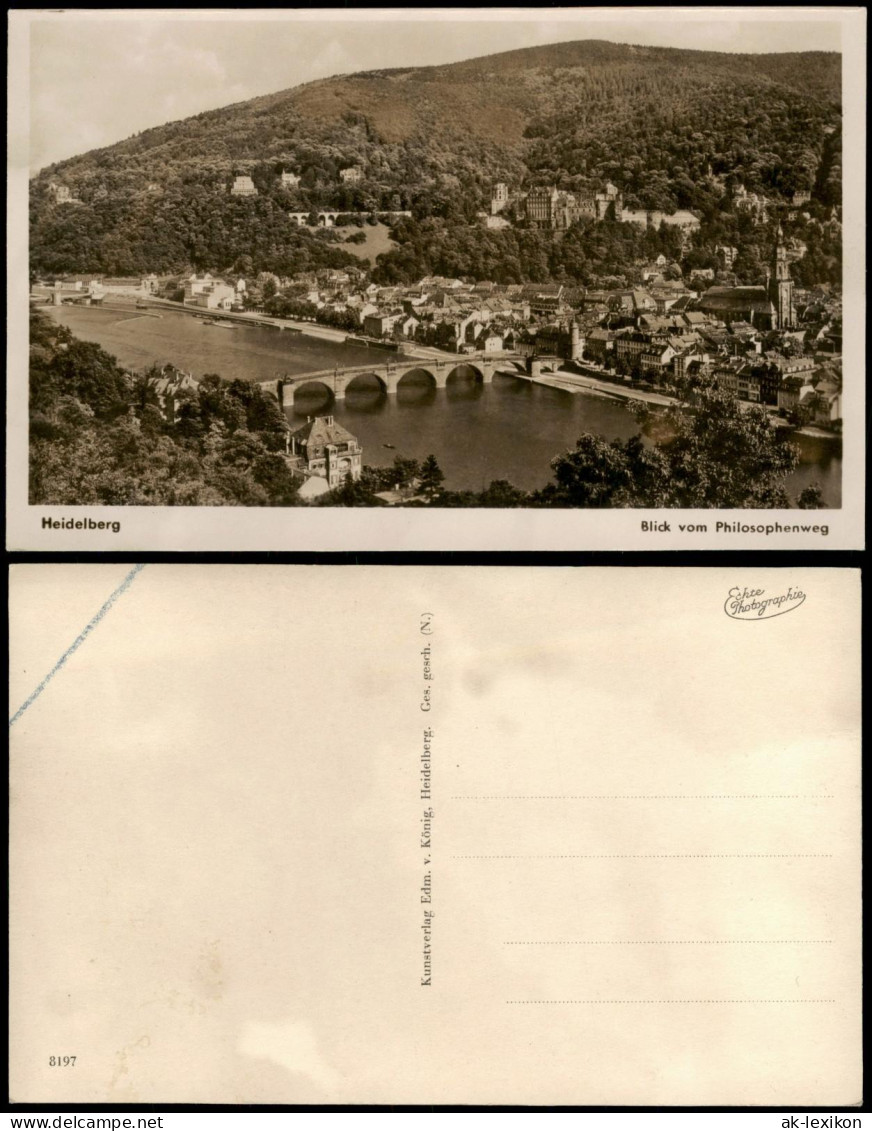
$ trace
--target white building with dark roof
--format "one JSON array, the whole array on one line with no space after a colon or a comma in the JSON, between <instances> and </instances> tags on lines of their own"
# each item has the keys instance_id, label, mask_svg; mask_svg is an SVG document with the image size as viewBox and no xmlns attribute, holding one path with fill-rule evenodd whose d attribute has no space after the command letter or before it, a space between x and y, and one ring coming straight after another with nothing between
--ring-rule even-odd
<instances>
[{"instance_id":1,"label":"white building with dark roof","mask_svg":"<svg viewBox=\"0 0 872 1131\"><path fill-rule=\"evenodd\" d=\"M349 474L353 480L359 480L362 472L362 448L355 436L336 422L332 416L310 418L307 423L289 436L289 463L292 469L301 471L309 478L325 479L329 490L342 486Z\"/></svg>"},{"instance_id":2,"label":"white building with dark roof","mask_svg":"<svg viewBox=\"0 0 872 1131\"><path fill-rule=\"evenodd\" d=\"M230 194L236 196L254 196L258 194L258 190L255 186L251 177L247 175L237 175L230 189Z\"/></svg>"}]
</instances>

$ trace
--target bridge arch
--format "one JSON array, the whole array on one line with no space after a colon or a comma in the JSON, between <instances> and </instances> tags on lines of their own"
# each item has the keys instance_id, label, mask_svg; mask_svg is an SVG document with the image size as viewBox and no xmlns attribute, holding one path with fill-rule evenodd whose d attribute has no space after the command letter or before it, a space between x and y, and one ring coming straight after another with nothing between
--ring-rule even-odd
<instances>
[{"instance_id":1,"label":"bridge arch","mask_svg":"<svg viewBox=\"0 0 872 1131\"><path fill-rule=\"evenodd\" d=\"M356 385L359 390L358 382L363 381L367 378L374 378L378 383L379 387L382 392L386 392L390 391L390 387L386 379L374 370L370 371L362 371L355 374L348 381L345 387L347 392L355 388ZM365 388L359 391L367 391Z\"/></svg>"},{"instance_id":2,"label":"bridge arch","mask_svg":"<svg viewBox=\"0 0 872 1131\"><path fill-rule=\"evenodd\" d=\"M428 379L428 383L433 387L437 386L438 382L437 378L431 370L423 366L412 366L404 370L397 380L397 388L410 377L423 376Z\"/></svg>"},{"instance_id":3,"label":"bridge arch","mask_svg":"<svg viewBox=\"0 0 872 1131\"><path fill-rule=\"evenodd\" d=\"M285 385L283 392L283 401L286 407L289 404L296 409L298 400L303 392L310 394L316 392L326 393L326 405L332 405L335 400L334 391L327 382L318 378L311 378L306 380Z\"/></svg>"},{"instance_id":4,"label":"bridge arch","mask_svg":"<svg viewBox=\"0 0 872 1131\"><path fill-rule=\"evenodd\" d=\"M472 371L472 375L477 383L483 383L485 379L482 370L476 365L469 362L461 362L453 367L446 375L446 383L453 378L467 376L467 374L458 372L464 369Z\"/></svg>"}]
</instances>

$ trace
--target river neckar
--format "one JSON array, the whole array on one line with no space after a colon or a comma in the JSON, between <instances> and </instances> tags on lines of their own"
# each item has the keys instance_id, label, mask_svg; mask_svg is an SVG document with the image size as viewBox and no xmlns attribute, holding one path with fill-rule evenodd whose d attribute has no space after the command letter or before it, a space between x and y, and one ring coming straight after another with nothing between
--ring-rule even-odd
<instances>
[{"instance_id":1,"label":"river neckar","mask_svg":"<svg viewBox=\"0 0 872 1131\"><path fill-rule=\"evenodd\" d=\"M445 473L447 488L480 490L496 479L505 479L526 490L542 487L550 480L550 459L573 446L581 433L590 432L610 440L628 438L639 429L625 403L588 392L571 392L497 374L488 387L476 382L472 374L461 369L443 389L434 389L424 373L406 377L393 397L384 393L375 377L358 379L343 400L337 402L322 384L297 390L293 407L286 410L291 426L303 424L308 416L332 413L361 443L367 465L389 465L397 454L420 460L433 452ZM327 341L307 335L245 325L210 325L191 315L166 309L144 312L130 309L68 306L42 308L70 328L80 339L96 342L126 367L139 368L170 362L198 377L214 372L223 378L267 382L277 377L392 360L414 368L428 363L357 344ZM787 483L793 495L814 481L820 484L827 507L841 506L841 446L828 439L792 436L801 454L800 464Z\"/></svg>"}]
</instances>

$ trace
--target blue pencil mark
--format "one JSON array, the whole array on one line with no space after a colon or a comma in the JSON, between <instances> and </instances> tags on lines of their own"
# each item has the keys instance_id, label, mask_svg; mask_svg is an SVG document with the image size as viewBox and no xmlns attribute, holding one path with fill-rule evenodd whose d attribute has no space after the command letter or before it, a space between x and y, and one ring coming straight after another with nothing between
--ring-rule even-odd
<instances>
[{"instance_id":1,"label":"blue pencil mark","mask_svg":"<svg viewBox=\"0 0 872 1131\"><path fill-rule=\"evenodd\" d=\"M12 717L9 722L10 728L41 694L51 680L96 627L118 599L131 585L139 572L144 568L145 563L140 563L134 567L119 586L110 596L97 613L64 653L54 666L29 697Z\"/></svg>"}]
</instances>

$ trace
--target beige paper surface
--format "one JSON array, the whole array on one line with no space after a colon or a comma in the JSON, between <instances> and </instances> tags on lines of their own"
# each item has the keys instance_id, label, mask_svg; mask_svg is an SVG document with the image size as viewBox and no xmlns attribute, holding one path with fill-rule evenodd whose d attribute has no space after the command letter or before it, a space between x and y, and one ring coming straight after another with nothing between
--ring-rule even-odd
<instances>
[{"instance_id":1,"label":"beige paper surface","mask_svg":"<svg viewBox=\"0 0 872 1131\"><path fill-rule=\"evenodd\" d=\"M850 570L148 566L124 584L129 565L13 566L11 577L12 847L12 1100L20 1102L668 1104L843 1105L860 1102L859 573Z\"/></svg>"}]
</instances>

